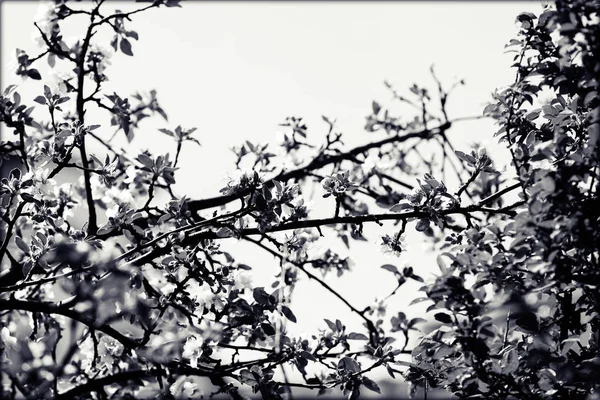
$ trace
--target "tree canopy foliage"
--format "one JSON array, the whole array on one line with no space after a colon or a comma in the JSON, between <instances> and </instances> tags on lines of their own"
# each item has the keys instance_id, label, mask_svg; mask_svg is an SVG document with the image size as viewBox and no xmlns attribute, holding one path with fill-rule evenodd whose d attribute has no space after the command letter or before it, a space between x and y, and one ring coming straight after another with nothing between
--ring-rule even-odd
<instances>
[{"instance_id":1,"label":"tree canopy foliage","mask_svg":"<svg viewBox=\"0 0 600 400\"><path fill-rule=\"evenodd\" d=\"M354 148L345 146L333 120L323 117L329 128L323 143L310 143L304 121L294 116L284 120L283 157L270 145L246 142L234 148L240 173L229 181L216 198L192 199L174 192L181 148L199 144L193 129L179 126L159 130L173 139L174 154L122 153L111 146L110 130L133 139L142 119L153 117L168 121L154 91L144 94L104 93L113 51L133 56L138 35L132 22L143 11L181 6L177 0L156 0L129 12L104 13L103 0L85 4L56 0L36 25L42 51L35 56L18 49L16 74L33 81L45 81L36 64L47 62L51 68L67 68L56 86L40 84L39 96L22 99L16 86L5 87L0 98L0 120L15 137L1 142L3 160L19 159L19 167L5 172L0 183L1 219L0 343L2 398L182 398L198 396L200 383L235 398L244 398L244 387L266 399L281 399L294 388L341 392L352 400L366 390L381 392L377 382L366 375L378 369L411 383L411 392L442 387L460 398L519 399L551 398L598 399L600 367L599 268L600 210L598 177L600 157L599 44L599 0L558 1L539 14L518 14L519 32L506 46L514 53L515 82L497 90L482 114L496 121L497 131L488 133L506 145L513 169L500 173L484 148L458 149L452 145L452 128L458 121L449 117L445 107L456 84L444 86L432 68L433 89L415 85L405 94L388 85L396 101L415 111L399 118L391 109L374 101L364 129L380 138ZM421 283L423 295L412 302L427 302L432 320L408 317L406 313L386 314L385 301L378 307L359 308L334 289L336 277L349 273L353 261L330 250L315 254L312 244L333 233L349 247L357 240L380 240L384 251L401 256L405 235L424 235L437 248L440 273L433 281L424 281L417 268L382 265L398 285L388 300L410 279ZM286 326L297 321L291 296L298 279L313 279L363 321L363 326L349 328L342 320L325 320L322 329L305 338L288 334ZM231 254L220 248L223 240L248 241L279 261L280 268L270 287L253 287L247 282L253 266L242 254ZM330 203L331 217L313 219L303 193L316 187ZM61 28L75 17L88 19L87 28L74 44L64 41ZM381 224L388 233L381 238L365 237L364 224ZM95 107L106 111L107 121L88 120L86 110ZM96 33L103 30L112 34L109 46L94 42ZM80 181L55 183L69 170L79 173ZM74 224L74 209L87 214L84 226ZM461 184L451 188L444 183L448 172ZM284 364L296 371L290 376L277 372ZM34 105L46 118L33 118ZM239 165L250 160L251 168L243 171ZM98 152L86 149L94 141Z\"/></svg>"}]
</instances>

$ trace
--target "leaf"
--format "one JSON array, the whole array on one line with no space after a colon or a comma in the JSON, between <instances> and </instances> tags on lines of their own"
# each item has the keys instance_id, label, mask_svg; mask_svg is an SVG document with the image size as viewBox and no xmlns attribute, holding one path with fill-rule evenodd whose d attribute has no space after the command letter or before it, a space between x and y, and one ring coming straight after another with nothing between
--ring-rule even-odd
<instances>
[{"instance_id":1,"label":"leaf","mask_svg":"<svg viewBox=\"0 0 600 400\"><path fill-rule=\"evenodd\" d=\"M42 105L46 105L46 99L45 97L40 95L41 96L37 96L33 101L37 103Z\"/></svg>"},{"instance_id":2,"label":"leaf","mask_svg":"<svg viewBox=\"0 0 600 400\"><path fill-rule=\"evenodd\" d=\"M561 354L565 355L566 354L571 350L573 351L579 355L581 352L582 348L581 343L579 339L575 337L571 337L562 341L562 347Z\"/></svg>"},{"instance_id":3,"label":"leaf","mask_svg":"<svg viewBox=\"0 0 600 400\"><path fill-rule=\"evenodd\" d=\"M337 329L336 324L331 321L327 319L324 319L324 320L327 324L330 329L335 332Z\"/></svg>"},{"instance_id":4,"label":"leaf","mask_svg":"<svg viewBox=\"0 0 600 400\"><path fill-rule=\"evenodd\" d=\"M411 319L408 324L408 329L418 329L413 327L417 324L426 322L426 320L422 318L417 317L412 319Z\"/></svg>"},{"instance_id":5,"label":"leaf","mask_svg":"<svg viewBox=\"0 0 600 400\"><path fill-rule=\"evenodd\" d=\"M108 223L99 228L99 229L97 233L98 235L102 235L110 233L115 228L112 224Z\"/></svg>"},{"instance_id":6,"label":"leaf","mask_svg":"<svg viewBox=\"0 0 600 400\"><path fill-rule=\"evenodd\" d=\"M281 309L282 313L284 314L287 319L295 323L297 322L296 316L293 313L287 306L282 306Z\"/></svg>"},{"instance_id":7,"label":"leaf","mask_svg":"<svg viewBox=\"0 0 600 400\"><path fill-rule=\"evenodd\" d=\"M181 7L181 5L179 4L181 0L167 0L165 4L166 7Z\"/></svg>"},{"instance_id":8,"label":"leaf","mask_svg":"<svg viewBox=\"0 0 600 400\"><path fill-rule=\"evenodd\" d=\"M22 268L21 268L23 276L28 276L33 266L32 262L28 261L30 262L26 262L22 263Z\"/></svg>"},{"instance_id":9,"label":"leaf","mask_svg":"<svg viewBox=\"0 0 600 400\"><path fill-rule=\"evenodd\" d=\"M429 219L425 218L421 218L417 223L415 227L416 230L420 232L424 231L428 229L430 225L430 223Z\"/></svg>"},{"instance_id":10,"label":"leaf","mask_svg":"<svg viewBox=\"0 0 600 400\"><path fill-rule=\"evenodd\" d=\"M512 373L517 370L519 365L518 352L514 347L508 347L510 351L507 351L503 357L502 373L507 375Z\"/></svg>"},{"instance_id":11,"label":"leaf","mask_svg":"<svg viewBox=\"0 0 600 400\"><path fill-rule=\"evenodd\" d=\"M15 242L18 248L20 249L27 254L29 254L31 250L29 246L21 237L17 236L15 238Z\"/></svg>"},{"instance_id":12,"label":"leaf","mask_svg":"<svg viewBox=\"0 0 600 400\"><path fill-rule=\"evenodd\" d=\"M262 304L264 305L269 304L269 296L267 292L265 291L263 287L258 287L253 290L253 297L257 303Z\"/></svg>"},{"instance_id":13,"label":"leaf","mask_svg":"<svg viewBox=\"0 0 600 400\"><path fill-rule=\"evenodd\" d=\"M258 382L255 377L255 375L249 370L245 369L240 371L240 382L248 385L253 386L258 384Z\"/></svg>"},{"instance_id":14,"label":"leaf","mask_svg":"<svg viewBox=\"0 0 600 400\"><path fill-rule=\"evenodd\" d=\"M527 114L526 118L530 121L532 121L538 118L540 114L541 111L539 110L535 110Z\"/></svg>"},{"instance_id":15,"label":"leaf","mask_svg":"<svg viewBox=\"0 0 600 400\"><path fill-rule=\"evenodd\" d=\"M375 101L372 102L373 113L376 117L378 115L381 110L381 106Z\"/></svg>"},{"instance_id":16,"label":"leaf","mask_svg":"<svg viewBox=\"0 0 600 400\"><path fill-rule=\"evenodd\" d=\"M438 321L443 322L441 323L446 323L448 324L452 322L452 320L451 316L445 313L438 313L434 315L434 318Z\"/></svg>"},{"instance_id":17,"label":"leaf","mask_svg":"<svg viewBox=\"0 0 600 400\"><path fill-rule=\"evenodd\" d=\"M352 391L348 396L348 400L355 400L359 398L360 396L360 391L358 387L357 387L352 390Z\"/></svg>"},{"instance_id":18,"label":"leaf","mask_svg":"<svg viewBox=\"0 0 600 400\"><path fill-rule=\"evenodd\" d=\"M233 232L230 228L226 227L221 227L216 233L216 235L220 238L228 238L233 236Z\"/></svg>"},{"instance_id":19,"label":"leaf","mask_svg":"<svg viewBox=\"0 0 600 400\"><path fill-rule=\"evenodd\" d=\"M167 115L162 108L160 108L160 107L156 109L156 113L157 112L162 116L164 120L168 120L168 116Z\"/></svg>"},{"instance_id":20,"label":"leaf","mask_svg":"<svg viewBox=\"0 0 600 400\"><path fill-rule=\"evenodd\" d=\"M309 360L314 361L316 362L317 360L313 355L313 354L307 351L300 351L300 354L305 358Z\"/></svg>"},{"instance_id":21,"label":"leaf","mask_svg":"<svg viewBox=\"0 0 600 400\"><path fill-rule=\"evenodd\" d=\"M381 268L391 272L395 274L399 274L399 272L397 268L393 265L389 264L385 264L381 266Z\"/></svg>"},{"instance_id":22,"label":"leaf","mask_svg":"<svg viewBox=\"0 0 600 400\"><path fill-rule=\"evenodd\" d=\"M311 377L306 380L306 383L310 385L317 385L322 383L320 379L317 377Z\"/></svg>"},{"instance_id":23,"label":"leaf","mask_svg":"<svg viewBox=\"0 0 600 400\"><path fill-rule=\"evenodd\" d=\"M10 85L6 87L3 93L3 96L8 97L13 90L18 86L15 85Z\"/></svg>"},{"instance_id":24,"label":"leaf","mask_svg":"<svg viewBox=\"0 0 600 400\"><path fill-rule=\"evenodd\" d=\"M42 244L44 247L47 243L47 238L45 234L43 232L39 231L35 233L35 235Z\"/></svg>"},{"instance_id":25,"label":"leaf","mask_svg":"<svg viewBox=\"0 0 600 400\"><path fill-rule=\"evenodd\" d=\"M131 56L133 56L131 45L131 43L126 38L122 38L120 42L120 50L125 54Z\"/></svg>"},{"instance_id":26,"label":"leaf","mask_svg":"<svg viewBox=\"0 0 600 400\"><path fill-rule=\"evenodd\" d=\"M140 162L145 166L151 169L152 168L153 168L155 164L153 159L147 155L143 153L137 157Z\"/></svg>"},{"instance_id":27,"label":"leaf","mask_svg":"<svg viewBox=\"0 0 600 400\"><path fill-rule=\"evenodd\" d=\"M114 50L117 51L118 45L118 37L116 34L112 39L110 43L111 47L113 47Z\"/></svg>"},{"instance_id":28,"label":"leaf","mask_svg":"<svg viewBox=\"0 0 600 400\"><path fill-rule=\"evenodd\" d=\"M137 32L133 31L127 31L125 34L126 36L136 40L139 40L139 37Z\"/></svg>"},{"instance_id":29,"label":"leaf","mask_svg":"<svg viewBox=\"0 0 600 400\"><path fill-rule=\"evenodd\" d=\"M413 299L409 305L412 305L426 301L430 300L432 300L427 297L421 297L419 298Z\"/></svg>"},{"instance_id":30,"label":"leaf","mask_svg":"<svg viewBox=\"0 0 600 400\"><path fill-rule=\"evenodd\" d=\"M441 255L438 255L436 259L438 265L443 275L447 275L448 273L448 268L446 264Z\"/></svg>"},{"instance_id":31,"label":"leaf","mask_svg":"<svg viewBox=\"0 0 600 400\"><path fill-rule=\"evenodd\" d=\"M539 332L539 325L536 314L532 312L521 312L516 317L515 321L516 325L526 331L531 332Z\"/></svg>"},{"instance_id":32,"label":"leaf","mask_svg":"<svg viewBox=\"0 0 600 400\"><path fill-rule=\"evenodd\" d=\"M458 158L463 161L467 161L466 154L464 152L457 150L456 149L455 153Z\"/></svg>"},{"instance_id":33,"label":"leaf","mask_svg":"<svg viewBox=\"0 0 600 400\"><path fill-rule=\"evenodd\" d=\"M526 21L530 21L537 18L533 13L529 12L522 12L517 16L516 20L521 22Z\"/></svg>"},{"instance_id":34,"label":"leaf","mask_svg":"<svg viewBox=\"0 0 600 400\"><path fill-rule=\"evenodd\" d=\"M55 54L51 53L49 53L47 59L48 65L52 68L54 68L56 63L56 58Z\"/></svg>"},{"instance_id":35,"label":"leaf","mask_svg":"<svg viewBox=\"0 0 600 400\"><path fill-rule=\"evenodd\" d=\"M412 367L416 366L415 365L415 364L406 361L399 360L394 362L394 364L401 366Z\"/></svg>"},{"instance_id":36,"label":"leaf","mask_svg":"<svg viewBox=\"0 0 600 400\"><path fill-rule=\"evenodd\" d=\"M494 104L489 104L484 108L483 113L483 115L487 115L492 112L496 109L496 105Z\"/></svg>"},{"instance_id":37,"label":"leaf","mask_svg":"<svg viewBox=\"0 0 600 400\"><path fill-rule=\"evenodd\" d=\"M28 76L32 79L37 80L41 80L41 76L38 70L36 69L31 69L27 71L27 76Z\"/></svg>"},{"instance_id":38,"label":"leaf","mask_svg":"<svg viewBox=\"0 0 600 400\"><path fill-rule=\"evenodd\" d=\"M381 391L377 383L374 381L366 377L363 377L363 379L362 384L368 389L377 393L381 394Z\"/></svg>"},{"instance_id":39,"label":"leaf","mask_svg":"<svg viewBox=\"0 0 600 400\"><path fill-rule=\"evenodd\" d=\"M360 372L360 367L357 362L353 359L349 357L346 356L339 360L338 365L338 369L341 369L349 371L354 373L359 372Z\"/></svg>"},{"instance_id":40,"label":"leaf","mask_svg":"<svg viewBox=\"0 0 600 400\"><path fill-rule=\"evenodd\" d=\"M348 249L350 248L349 241L349 239L347 235L344 235L340 236L340 238Z\"/></svg>"},{"instance_id":41,"label":"leaf","mask_svg":"<svg viewBox=\"0 0 600 400\"><path fill-rule=\"evenodd\" d=\"M348 340L369 340L369 338L365 335L361 333L357 333L353 332L347 335Z\"/></svg>"},{"instance_id":42,"label":"leaf","mask_svg":"<svg viewBox=\"0 0 600 400\"><path fill-rule=\"evenodd\" d=\"M411 209L414 207L409 203L400 203L391 207L389 211L392 212L398 212L409 209Z\"/></svg>"},{"instance_id":43,"label":"leaf","mask_svg":"<svg viewBox=\"0 0 600 400\"><path fill-rule=\"evenodd\" d=\"M543 189L547 192L552 193L556 190L556 186L555 182L553 178L549 176L545 176L540 182Z\"/></svg>"},{"instance_id":44,"label":"leaf","mask_svg":"<svg viewBox=\"0 0 600 400\"><path fill-rule=\"evenodd\" d=\"M598 96L598 92L596 91L591 91L586 94L586 95L583 102L585 106L587 106Z\"/></svg>"},{"instance_id":45,"label":"leaf","mask_svg":"<svg viewBox=\"0 0 600 400\"><path fill-rule=\"evenodd\" d=\"M386 364L385 366L388 373L392 379L395 379L395 375L393 370L390 366Z\"/></svg>"},{"instance_id":46,"label":"leaf","mask_svg":"<svg viewBox=\"0 0 600 400\"><path fill-rule=\"evenodd\" d=\"M266 335L271 336L275 335L276 332L274 327L271 325L267 323L261 323L261 325L260 325L262 329L265 333Z\"/></svg>"}]
</instances>

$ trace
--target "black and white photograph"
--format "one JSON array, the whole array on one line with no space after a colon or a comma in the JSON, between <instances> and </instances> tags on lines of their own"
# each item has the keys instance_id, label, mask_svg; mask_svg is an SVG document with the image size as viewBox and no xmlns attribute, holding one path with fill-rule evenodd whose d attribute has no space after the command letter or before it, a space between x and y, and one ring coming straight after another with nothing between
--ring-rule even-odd
<instances>
[{"instance_id":1,"label":"black and white photograph","mask_svg":"<svg viewBox=\"0 0 600 400\"><path fill-rule=\"evenodd\" d=\"M375 399L600 400L600 0L458 1L399 1L0 0L0 398L43 400L193 399L338 400Z\"/></svg>"}]
</instances>

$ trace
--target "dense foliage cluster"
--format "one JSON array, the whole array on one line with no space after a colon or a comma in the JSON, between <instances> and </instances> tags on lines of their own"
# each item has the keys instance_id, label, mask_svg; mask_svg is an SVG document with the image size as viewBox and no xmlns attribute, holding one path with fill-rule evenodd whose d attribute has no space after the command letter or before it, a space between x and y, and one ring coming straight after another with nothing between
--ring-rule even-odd
<instances>
[{"instance_id":1,"label":"dense foliage cluster","mask_svg":"<svg viewBox=\"0 0 600 400\"><path fill-rule=\"evenodd\" d=\"M446 103L456 84L447 90L432 71L434 90L415 85L403 96L387 83L397 102L414 110L414 115L400 117L375 101L364 129L378 139L355 148L345 147L333 120L322 117L329 128L321 144L310 143L302 118L286 118L280 147L249 142L234 147L238 172L214 198L190 199L175 192L181 147L199 143L192 128L176 127L159 129L174 140L174 154L122 153L111 146L111 130L133 140L142 119L156 116L169 124L155 92L129 95L103 92L114 51L132 56L138 34L130 28L132 18L145 10L180 6L177 0L156 0L134 11L106 14L104 0L86 4L58 0L50 2L35 25L42 50L34 56L17 49L15 74L39 84L39 96L23 99L15 86L4 87L0 101L0 120L15 139L0 142L4 163L18 160L18 168L4 169L0 186L0 261L0 351L2 398L183 398L199 396L201 386L239 399L251 391L267 399L281 399L293 388L340 392L354 400L365 390L381 392L370 371L380 370L411 383L412 391L443 388L462 398L519 399L563 398L596 400L600 386L599 250L600 238L599 164L600 158L599 42L599 0L558 1L539 15L520 13L518 38L509 41L517 77L513 84L498 90L483 115L497 121L496 137L506 145L514 169L500 173L484 148L454 149ZM334 289L336 277L350 272L354 262L330 249L319 253L312 249L324 234L334 234L350 248L356 240L380 240L385 251L402 257L403 241L408 234L425 235L439 251L440 276L427 282L410 266L382 265L397 282L397 288L375 307L360 309ZM288 334L286 324L298 322L290 298L299 279L313 279L365 323L351 329L341 320L325 320L321 330L303 338ZM223 240L249 241L279 261L280 269L269 287L254 287L250 281L252 260L222 250ZM386 314L386 304L409 279L422 283L424 295L412 302L427 302L432 320ZM302 193L315 186L331 205L331 218L314 219ZM72 43L63 39L61 27L75 17L89 20L84 35ZM363 225L378 222L389 232L381 238L365 237ZM45 61L60 73L52 84L35 66ZM106 111L108 121L89 121L85 111L93 107ZM95 42L96 33L103 30L113 33L109 47ZM68 171L78 172L79 180L58 184ZM450 169L459 185L450 188L443 182ZM279 372L283 364L293 367L292 377ZM46 117L33 118L34 104ZM86 214L85 225L75 223L80 213Z\"/></svg>"}]
</instances>

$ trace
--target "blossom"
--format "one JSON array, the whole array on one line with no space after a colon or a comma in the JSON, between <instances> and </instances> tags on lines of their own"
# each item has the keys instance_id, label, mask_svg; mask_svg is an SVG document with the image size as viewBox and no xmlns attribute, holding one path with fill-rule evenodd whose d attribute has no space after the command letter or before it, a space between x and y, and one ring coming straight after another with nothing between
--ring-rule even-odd
<instances>
[{"instance_id":1,"label":"blossom","mask_svg":"<svg viewBox=\"0 0 600 400\"><path fill-rule=\"evenodd\" d=\"M122 344L115 339L111 337L107 336L102 336L99 342L98 347L98 354L102 361L110 365L118 358L122 355L124 348Z\"/></svg>"},{"instance_id":2,"label":"blossom","mask_svg":"<svg viewBox=\"0 0 600 400\"><path fill-rule=\"evenodd\" d=\"M253 288L252 287L252 279L251 275L243 273L238 273L235 277L234 279L235 283L235 287L240 290L248 288L249 289Z\"/></svg>"},{"instance_id":3,"label":"blossom","mask_svg":"<svg viewBox=\"0 0 600 400\"><path fill-rule=\"evenodd\" d=\"M348 180L349 171L343 171L335 174L331 176L324 178L321 183L323 188L325 192L323 197L328 197L332 195L337 196L347 191L354 190L357 186L356 184Z\"/></svg>"},{"instance_id":4,"label":"blossom","mask_svg":"<svg viewBox=\"0 0 600 400\"><path fill-rule=\"evenodd\" d=\"M54 31L58 31L58 24L56 20L56 12L55 3L52 1L40 1L34 17L34 21L37 25L42 33L48 38L52 38ZM43 47L46 45L44 40L38 31L36 29L33 34L33 39L38 47Z\"/></svg>"},{"instance_id":5,"label":"blossom","mask_svg":"<svg viewBox=\"0 0 600 400\"><path fill-rule=\"evenodd\" d=\"M399 256L404 249L405 251L404 244L404 235L399 236L395 235L393 238L387 234L382 237L382 242L381 247L384 254L391 254L397 256Z\"/></svg>"},{"instance_id":6,"label":"blossom","mask_svg":"<svg viewBox=\"0 0 600 400\"><path fill-rule=\"evenodd\" d=\"M198 360L202 354L202 346L204 341L201 337L191 336L187 340L183 347L183 351L182 356L190 359L190 365L194 368L196 368L198 364Z\"/></svg>"},{"instance_id":7,"label":"blossom","mask_svg":"<svg viewBox=\"0 0 600 400\"><path fill-rule=\"evenodd\" d=\"M60 204L64 206L63 216L68 217L73 215L72 211L69 210L78 204L78 200L73 196L72 185L71 183L65 183L54 187L54 195Z\"/></svg>"},{"instance_id":8,"label":"blossom","mask_svg":"<svg viewBox=\"0 0 600 400\"><path fill-rule=\"evenodd\" d=\"M134 200L132 195L129 190L123 190L114 186L113 186L105 190L103 197L101 199L106 205L113 203L116 205L131 205Z\"/></svg>"},{"instance_id":9,"label":"blossom","mask_svg":"<svg viewBox=\"0 0 600 400\"><path fill-rule=\"evenodd\" d=\"M249 170L243 170L239 169L234 171L233 176L229 180L225 187L219 191L224 195L228 195L235 194L244 190L251 187L257 187L262 183L262 179L257 171Z\"/></svg>"},{"instance_id":10,"label":"blossom","mask_svg":"<svg viewBox=\"0 0 600 400\"><path fill-rule=\"evenodd\" d=\"M105 213L108 219L117 217L118 214L119 216L120 210L120 206L117 204L112 207L107 209Z\"/></svg>"},{"instance_id":11,"label":"blossom","mask_svg":"<svg viewBox=\"0 0 600 400\"><path fill-rule=\"evenodd\" d=\"M197 384L190 381L190 377L184 376L180 376L170 387L171 394L177 398L181 397L182 395L188 397L188 398L193 396L197 397L199 396L194 394L198 386ZM200 397L204 396L200 393Z\"/></svg>"},{"instance_id":12,"label":"blossom","mask_svg":"<svg viewBox=\"0 0 600 400\"><path fill-rule=\"evenodd\" d=\"M0 337L3 343L5 344L12 345L16 345L17 341L16 337L12 336L10 331L8 327L4 326L0 331Z\"/></svg>"},{"instance_id":13,"label":"blossom","mask_svg":"<svg viewBox=\"0 0 600 400\"><path fill-rule=\"evenodd\" d=\"M53 93L57 93L63 97L63 93L67 93L68 88L67 87L66 82L73 81L77 75L71 70L60 70L52 67L48 73L48 80L47 84Z\"/></svg>"},{"instance_id":14,"label":"blossom","mask_svg":"<svg viewBox=\"0 0 600 400\"><path fill-rule=\"evenodd\" d=\"M23 177L22 181L26 181L32 179L35 185L38 186L47 184L52 186L56 185L56 181L49 177L50 173L51 173L50 169L46 168L39 168L34 171L26 173Z\"/></svg>"},{"instance_id":15,"label":"blossom","mask_svg":"<svg viewBox=\"0 0 600 400\"><path fill-rule=\"evenodd\" d=\"M99 82L107 79L104 73L107 67L111 65L110 59L111 59L114 52L113 48L103 46L97 43L92 43L88 55L87 60L87 64L90 69L94 71L94 75L95 79Z\"/></svg>"}]
</instances>

